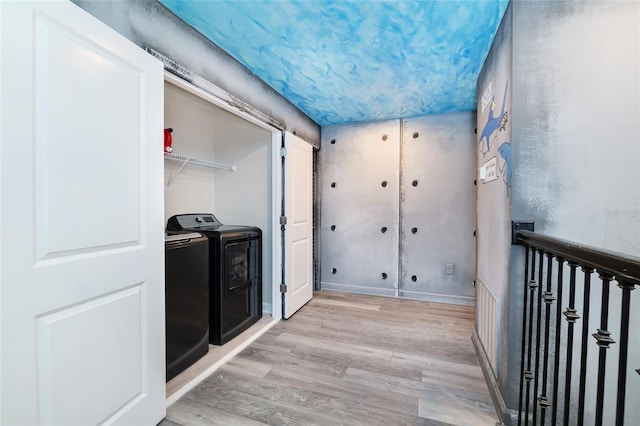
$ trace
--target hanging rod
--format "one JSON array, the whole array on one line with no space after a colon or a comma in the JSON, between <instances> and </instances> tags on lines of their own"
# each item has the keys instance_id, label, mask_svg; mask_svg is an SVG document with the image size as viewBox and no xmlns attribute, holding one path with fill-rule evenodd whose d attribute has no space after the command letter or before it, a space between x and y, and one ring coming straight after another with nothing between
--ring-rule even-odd
<instances>
[{"instance_id":1,"label":"hanging rod","mask_svg":"<svg viewBox=\"0 0 640 426\"><path fill-rule=\"evenodd\" d=\"M164 158L176 161L180 161L183 163L178 170L168 178L167 187L171 185L177 176L180 175L187 164L191 164L211 168L215 168L228 170L235 171L237 166L223 163L204 160L172 153L164 153Z\"/></svg>"}]
</instances>

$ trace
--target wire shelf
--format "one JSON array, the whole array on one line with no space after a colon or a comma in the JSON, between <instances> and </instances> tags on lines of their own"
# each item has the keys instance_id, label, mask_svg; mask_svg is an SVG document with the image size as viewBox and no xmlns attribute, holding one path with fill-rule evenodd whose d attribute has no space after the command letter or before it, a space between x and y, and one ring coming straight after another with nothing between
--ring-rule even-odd
<instances>
[{"instance_id":1,"label":"wire shelf","mask_svg":"<svg viewBox=\"0 0 640 426\"><path fill-rule=\"evenodd\" d=\"M171 185L177 176L181 174L184 168L189 164L191 164L203 167L222 169L233 171L236 171L236 166L224 163L217 162L198 159L193 157L186 156L172 153L164 153L164 158L169 160L180 161L183 163L177 171L170 176L166 186L168 187Z\"/></svg>"}]
</instances>

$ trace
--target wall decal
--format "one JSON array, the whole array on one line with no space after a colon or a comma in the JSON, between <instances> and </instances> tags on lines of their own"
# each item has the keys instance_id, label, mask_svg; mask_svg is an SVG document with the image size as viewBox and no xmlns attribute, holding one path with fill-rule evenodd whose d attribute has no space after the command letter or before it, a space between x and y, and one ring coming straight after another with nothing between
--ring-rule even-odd
<instances>
[{"instance_id":1,"label":"wall decal","mask_svg":"<svg viewBox=\"0 0 640 426\"><path fill-rule=\"evenodd\" d=\"M512 166L512 148L511 143L507 142L501 144L498 150L499 154L504 160L504 166L500 167L500 171L507 186L507 196L509 196L511 186Z\"/></svg>"},{"instance_id":2,"label":"wall decal","mask_svg":"<svg viewBox=\"0 0 640 426\"><path fill-rule=\"evenodd\" d=\"M482 131L478 141L481 145L481 152L485 154L490 151L491 145L491 137L495 131L504 129L503 125L501 129L501 123L505 115L505 111L508 88L508 81L506 81L501 110L498 115L494 115L496 107L495 100L492 100L487 121ZM485 144L482 145L484 139ZM482 148L486 145L486 149Z\"/></svg>"},{"instance_id":3,"label":"wall decal","mask_svg":"<svg viewBox=\"0 0 640 426\"><path fill-rule=\"evenodd\" d=\"M496 180L498 178L497 173L497 158L494 156L489 160L482 165L479 170L479 178L483 184Z\"/></svg>"}]
</instances>

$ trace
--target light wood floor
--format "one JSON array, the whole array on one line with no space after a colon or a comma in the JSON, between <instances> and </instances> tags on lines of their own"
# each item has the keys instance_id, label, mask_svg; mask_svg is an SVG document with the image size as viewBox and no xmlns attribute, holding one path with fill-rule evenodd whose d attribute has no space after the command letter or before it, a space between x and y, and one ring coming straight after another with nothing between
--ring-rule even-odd
<instances>
[{"instance_id":1,"label":"light wood floor","mask_svg":"<svg viewBox=\"0 0 640 426\"><path fill-rule=\"evenodd\" d=\"M280 321L247 348L167 409L167 418L159 425L303 425L495 425L497 417L470 339L474 308L415 301L323 291L314 293L314 298L288 321Z\"/></svg>"}]
</instances>

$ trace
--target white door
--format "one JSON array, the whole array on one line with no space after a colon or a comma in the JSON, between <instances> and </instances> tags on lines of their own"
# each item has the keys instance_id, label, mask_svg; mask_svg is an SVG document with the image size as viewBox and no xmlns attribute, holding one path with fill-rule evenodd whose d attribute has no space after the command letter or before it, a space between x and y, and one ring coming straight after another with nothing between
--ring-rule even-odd
<instances>
[{"instance_id":1,"label":"white door","mask_svg":"<svg viewBox=\"0 0 640 426\"><path fill-rule=\"evenodd\" d=\"M285 214L287 221L285 228L285 283L287 287L284 297L283 315L286 320L313 297L313 274L312 270L313 242L312 234L313 230L313 191L312 187L313 165L313 149L311 145L291 133L285 132L286 155L285 160Z\"/></svg>"},{"instance_id":2,"label":"white door","mask_svg":"<svg viewBox=\"0 0 640 426\"><path fill-rule=\"evenodd\" d=\"M72 3L62 2L0 2L1 26L0 243L1 382L0 425L155 424L165 416L163 185L162 127L163 69L159 62Z\"/></svg>"}]
</instances>

